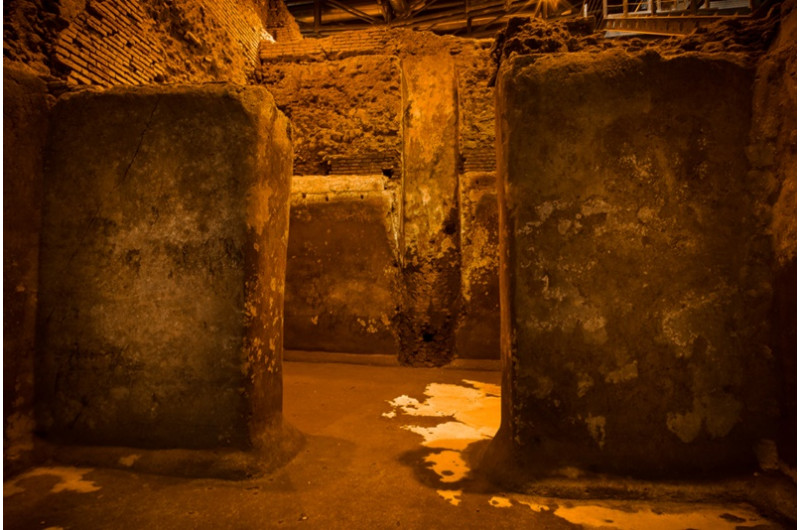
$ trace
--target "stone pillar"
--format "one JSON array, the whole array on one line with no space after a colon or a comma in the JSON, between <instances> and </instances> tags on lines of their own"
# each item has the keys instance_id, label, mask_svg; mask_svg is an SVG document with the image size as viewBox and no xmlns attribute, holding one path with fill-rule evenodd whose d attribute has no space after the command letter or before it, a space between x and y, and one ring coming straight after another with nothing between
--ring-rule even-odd
<instances>
[{"instance_id":1,"label":"stone pillar","mask_svg":"<svg viewBox=\"0 0 800 530\"><path fill-rule=\"evenodd\" d=\"M33 376L38 275L39 235L41 220L42 158L47 129L46 85L32 73L12 65L5 65L3 69L4 123L3 141L4 147L3 173L4 201L3 239L4 243L3 337L4 423L4 471L9 475L27 466L33 447L32 439L34 426L33 399Z\"/></svg>"},{"instance_id":2,"label":"stone pillar","mask_svg":"<svg viewBox=\"0 0 800 530\"><path fill-rule=\"evenodd\" d=\"M410 364L442 365L452 357L460 284L459 261L457 92L454 61L448 52L433 55L409 55L403 59L403 139L404 143L403 194L403 274L404 290L402 306L397 318L401 361Z\"/></svg>"},{"instance_id":3,"label":"stone pillar","mask_svg":"<svg viewBox=\"0 0 800 530\"><path fill-rule=\"evenodd\" d=\"M757 218L745 151L750 123L753 70L710 56L681 56L666 60L655 54L633 56L619 51L590 55L512 59L502 66L497 93L500 206L502 352L505 368L502 429L491 451L536 475L556 474L567 468L655 477L755 468L754 444L774 435L777 410L774 359L769 347L770 240Z\"/></svg>"},{"instance_id":4,"label":"stone pillar","mask_svg":"<svg viewBox=\"0 0 800 530\"><path fill-rule=\"evenodd\" d=\"M461 271L461 316L456 330L455 351L458 358L497 359L499 352L499 314L498 245L497 236L498 226L496 178L492 172L471 172L460 175L459 192Z\"/></svg>"},{"instance_id":5,"label":"stone pillar","mask_svg":"<svg viewBox=\"0 0 800 530\"><path fill-rule=\"evenodd\" d=\"M283 298L292 153L289 124L264 88L219 85L128 88L65 95L55 106L45 172L38 331L37 398L39 428L48 439L67 443L154 448L273 450L281 427Z\"/></svg>"}]
</instances>

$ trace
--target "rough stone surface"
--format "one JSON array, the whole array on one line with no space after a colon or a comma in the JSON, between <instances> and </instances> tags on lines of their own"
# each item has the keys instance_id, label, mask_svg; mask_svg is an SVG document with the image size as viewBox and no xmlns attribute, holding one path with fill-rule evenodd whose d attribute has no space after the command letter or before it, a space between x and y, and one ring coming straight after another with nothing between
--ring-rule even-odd
<instances>
[{"instance_id":1,"label":"rough stone surface","mask_svg":"<svg viewBox=\"0 0 800 530\"><path fill-rule=\"evenodd\" d=\"M33 402L33 374L35 339L35 322L38 282L39 231L41 220L42 152L47 132L47 102L45 85L29 71L4 64L3 73L4 113L3 146L4 152L3 169L4 207L3 218L4 260L3 333L4 473L13 473L29 463L34 425Z\"/></svg>"},{"instance_id":2,"label":"rough stone surface","mask_svg":"<svg viewBox=\"0 0 800 530\"><path fill-rule=\"evenodd\" d=\"M128 0L11 0L4 3L3 45L5 58L27 63L57 86L93 85L97 86L136 85L157 82L173 82L228 81L242 83L253 77L259 44L265 36L265 21L272 28L281 27L281 37L292 35L291 27L286 24L286 6L276 6L274 0L177 0L166 2L159 0L132 1Z\"/></svg>"},{"instance_id":3,"label":"rough stone surface","mask_svg":"<svg viewBox=\"0 0 800 530\"><path fill-rule=\"evenodd\" d=\"M494 173L469 173L460 175L459 190L461 269L461 312L456 330L455 355L460 358L497 358L499 354L500 322L498 265L499 258L498 239L498 222L496 180Z\"/></svg>"},{"instance_id":4,"label":"rough stone surface","mask_svg":"<svg viewBox=\"0 0 800 530\"><path fill-rule=\"evenodd\" d=\"M403 199L403 287L401 309L397 322L400 341L400 357L402 361L417 364L442 364L452 358L455 325L458 313L460 273L458 196L457 107L455 65L448 53L408 56L403 62L404 146Z\"/></svg>"},{"instance_id":5,"label":"rough stone surface","mask_svg":"<svg viewBox=\"0 0 800 530\"><path fill-rule=\"evenodd\" d=\"M732 57L689 54L666 59L651 51L635 55L615 50L597 54L579 53L511 58L502 64L498 82L500 186L502 351L505 364L504 422L495 447L510 451L536 473L547 474L568 466L587 470L661 476L753 468L755 464L752 447L759 439L774 436L777 414L775 360L769 346L768 312L772 294L771 243L755 210L756 194L745 155L751 120L753 70Z\"/></svg>"},{"instance_id":6,"label":"rough stone surface","mask_svg":"<svg viewBox=\"0 0 800 530\"><path fill-rule=\"evenodd\" d=\"M401 123L400 119L401 99L399 61L396 57L376 55L323 62L286 62L272 63L262 71L262 81L275 96L276 102L292 121L295 131L295 175L354 174L382 174L382 169L391 170L398 176L401 170Z\"/></svg>"},{"instance_id":7,"label":"rough stone surface","mask_svg":"<svg viewBox=\"0 0 800 530\"><path fill-rule=\"evenodd\" d=\"M399 275L399 235L396 190L384 176L360 177L294 177L292 198L286 287L285 318L285 348L294 350L397 354L397 338L391 322L396 312Z\"/></svg>"},{"instance_id":8,"label":"rough stone surface","mask_svg":"<svg viewBox=\"0 0 800 530\"><path fill-rule=\"evenodd\" d=\"M45 169L36 375L38 428L48 439L63 442L157 448L224 448L271 450L281 423L282 314L292 150L288 122L263 88L219 85L148 88L75 93L62 97L55 107Z\"/></svg>"},{"instance_id":9,"label":"rough stone surface","mask_svg":"<svg viewBox=\"0 0 800 530\"><path fill-rule=\"evenodd\" d=\"M778 35L768 51L757 63L753 105L753 125L747 153L751 164L751 178L760 183L762 196L758 211L772 240L774 263L772 323L772 347L781 368L782 425L779 441L780 457L788 463L796 466L796 433L797 411L796 399L797 351L797 211L796 100L797 96L796 65L797 59L796 2L784 2Z\"/></svg>"},{"instance_id":10,"label":"rough stone surface","mask_svg":"<svg viewBox=\"0 0 800 530\"><path fill-rule=\"evenodd\" d=\"M261 47L261 80L275 95L277 104L292 119L296 134L295 175L367 175L399 188L397 207L399 219L394 231L409 234L404 243L405 271L392 294L398 307L387 333L401 337L400 356L405 363L442 364L454 357L499 358L497 343L497 271L491 242L496 240L496 223L485 206L492 197L479 198L483 191L471 190L472 199L460 193L455 175L465 183L474 179L466 174L485 174L475 182L491 180L495 165L494 140L494 90L487 84L492 70L489 49L492 41L437 36L429 32L379 28L363 31L343 32L332 37L291 42L264 43ZM363 336L360 326L346 324L338 327L335 341L317 343L329 352L353 343L360 351L374 343ZM304 314L294 335L313 341L309 334L317 330L308 321L320 312L304 301L302 309L291 307L298 299L292 295L286 314ZM362 312L358 295L354 301L337 303L333 321L343 323ZM329 217L309 212L307 233L322 244ZM290 276L288 282L290 293L310 292L304 275ZM355 195L343 187L328 191L329 202L350 202ZM312 264L318 257L302 250L302 242L289 242L296 250L298 263ZM461 260L455 250L458 244L470 244L470 255ZM358 255L356 239L351 239L351 251L342 246L343 255ZM380 351L386 351L389 335L381 331L377 334L385 338ZM448 234L437 235L438 226L447 228ZM368 250L366 260L373 260L373 252ZM378 304L387 307L380 293ZM479 187L492 195L488 185ZM329 211L333 205L319 205ZM425 190L414 188L420 182ZM493 262L495 270L485 268Z\"/></svg>"}]
</instances>

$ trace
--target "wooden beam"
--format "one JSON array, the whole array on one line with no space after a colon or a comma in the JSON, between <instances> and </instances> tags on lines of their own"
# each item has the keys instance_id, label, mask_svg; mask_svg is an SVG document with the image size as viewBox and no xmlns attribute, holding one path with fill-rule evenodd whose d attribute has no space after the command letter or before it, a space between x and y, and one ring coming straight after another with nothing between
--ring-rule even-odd
<instances>
[{"instance_id":1,"label":"wooden beam","mask_svg":"<svg viewBox=\"0 0 800 530\"><path fill-rule=\"evenodd\" d=\"M342 3L337 0L326 0L329 4L350 14L356 17L369 23L376 24L378 20L363 12L355 8L346 5Z\"/></svg>"},{"instance_id":2,"label":"wooden beam","mask_svg":"<svg viewBox=\"0 0 800 530\"><path fill-rule=\"evenodd\" d=\"M314 6L313 4L314 14L314 34L319 35L320 28L322 23L322 0L314 0Z\"/></svg>"}]
</instances>

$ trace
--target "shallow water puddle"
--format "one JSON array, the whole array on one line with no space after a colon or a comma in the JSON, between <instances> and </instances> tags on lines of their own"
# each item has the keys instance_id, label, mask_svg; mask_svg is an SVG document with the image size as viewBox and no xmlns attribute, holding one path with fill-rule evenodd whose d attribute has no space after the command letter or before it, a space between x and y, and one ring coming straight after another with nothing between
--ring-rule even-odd
<instances>
[{"instance_id":1,"label":"shallow water puddle","mask_svg":"<svg viewBox=\"0 0 800 530\"><path fill-rule=\"evenodd\" d=\"M563 501L555 499L533 499L515 495L513 499L514 503L528 506L534 512L548 512L571 523L590 529L641 530L682 530L691 529L714 530L731 530L751 528L773 528L772 523L762 518L751 507L738 505L729 507L674 504L660 504L657 508L652 505L640 503L626 505L624 509L600 504L579 504L574 501Z\"/></svg>"},{"instance_id":2,"label":"shallow water puddle","mask_svg":"<svg viewBox=\"0 0 800 530\"><path fill-rule=\"evenodd\" d=\"M740 508L729 510L721 508L695 508L683 513L658 513L649 508L645 508L638 511L630 512L607 507L586 505L587 506L559 507L554 510L553 514L570 522L589 528L612 528L622 530L637 530L645 528L655 530L683 530L690 528L709 530L732 530L758 527L771 524L751 511Z\"/></svg>"},{"instance_id":3,"label":"shallow water puddle","mask_svg":"<svg viewBox=\"0 0 800 530\"><path fill-rule=\"evenodd\" d=\"M64 491L70 491L80 493L88 493L97 491L101 488L93 482L86 480L82 477L94 469L88 468L64 467L43 467L33 469L17 477L10 481L4 483L4 490L3 494L4 498L20 493L24 492L25 488L20 485L21 482L34 477L47 476L56 476L60 481L54 485L50 492L57 493Z\"/></svg>"},{"instance_id":4,"label":"shallow water puddle","mask_svg":"<svg viewBox=\"0 0 800 530\"><path fill-rule=\"evenodd\" d=\"M437 494L454 506L458 506L461 501L462 490L437 490Z\"/></svg>"},{"instance_id":5,"label":"shallow water puddle","mask_svg":"<svg viewBox=\"0 0 800 530\"><path fill-rule=\"evenodd\" d=\"M464 385L435 383L428 384L424 392L426 398L422 401L403 395L388 402L394 409L383 414L384 418L394 418L400 413L409 416L441 418L449 419L431 427L416 425L405 425L401 427L420 435L424 447L440 450L426 456L425 461L437 475L443 484L451 484L459 482L468 476L470 471L469 465L463 457L463 451L472 443L493 437L500 425L500 386L477 381L463 380ZM436 490L444 499L454 505L459 505L461 490Z\"/></svg>"}]
</instances>

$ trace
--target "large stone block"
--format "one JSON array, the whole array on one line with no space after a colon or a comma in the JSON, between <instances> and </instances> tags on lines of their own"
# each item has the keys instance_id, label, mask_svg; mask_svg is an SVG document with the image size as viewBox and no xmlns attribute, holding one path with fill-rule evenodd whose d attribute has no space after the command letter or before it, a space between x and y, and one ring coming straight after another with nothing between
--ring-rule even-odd
<instances>
[{"instance_id":1,"label":"large stone block","mask_svg":"<svg viewBox=\"0 0 800 530\"><path fill-rule=\"evenodd\" d=\"M294 350L394 354L398 351L396 334L392 326L396 311L399 276L399 222L396 204L396 192L393 188L385 189L390 181L382 176L360 177L294 177L293 184L286 288L285 348Z\"/></svg>"},{"instance_id":2,"label":"large stone block","mask_svg":"<svg viewBox=\"0 0 800 530\"><path fill-rule=\"evenodd\" d=\"M222 85L151 87L65 95L55 106L45 171L38 333L37 394L39 427L50 439L75 443L198 449L221 447L268 450L280 425L283 300L292 151L288 123L264 88Z\"/></svg>"},{"instance_id":3,"label":"large stone block","mask_svg":"<svg viewBox=\"0 0 800 530\"><path fill-rule=\"evenodd\" d=\"M47 115L48 109L45 84L27 70L11 65L3 66L3 140L4 158L3 244L4 248L3 267L3 297L4 453L4 471L13 472L25 466L33 448L32 437L34 426L33 401L33 376L38 275L39 235L41 217L41 197L43 152L47 131Z\"/></svg>"},{"instance_id":4,"label":"large stone block","mask_svg":"<svg viewBox=\"0 0 800 530\"><path fill-rule=\"evenodd\" d=\"M403 84L403 146L404 150L403 187L403 274L404 288L398 327L401 361L412 364L441 365L452 359L460 293L460 277L458 191L458 114L455 66L453 59L447 52L406 57L402 62Z\"/></svg>"},{"instance_id":5,"label":"large stone block","mask_svg":"<svg viewBox=\"0 0 800 530\"><path fill-rule=\"evenodd\" d=\"M774 435L777 411L773 354L769 350L770 241L754 210L754 190L745 153L750 122L753 70L729 60L696 54L664 59L652 52L636 56L618 52L516 58L507 61L500 74L498 91L501 216L501 271L502 353L505 365L503 427L493 450L509 450L535 472L543 475L568 466L600 471L660 476L753 468L755 442Z\"/></svg>"}]
</instances>

